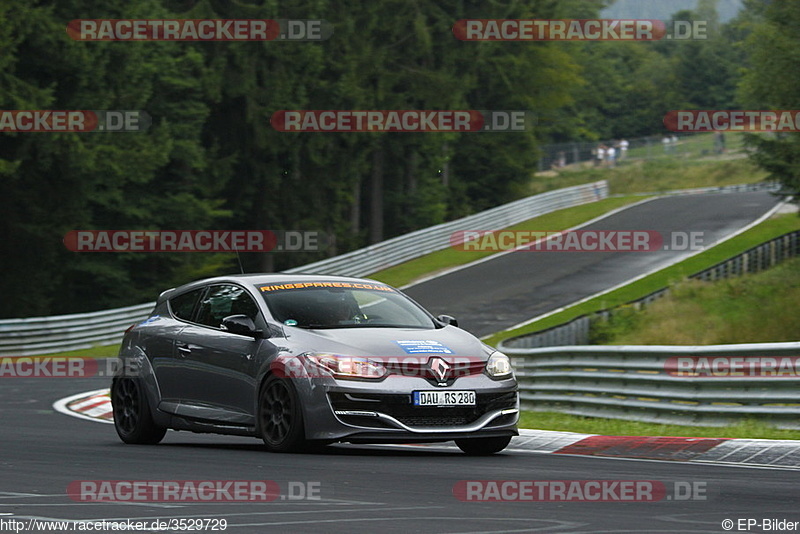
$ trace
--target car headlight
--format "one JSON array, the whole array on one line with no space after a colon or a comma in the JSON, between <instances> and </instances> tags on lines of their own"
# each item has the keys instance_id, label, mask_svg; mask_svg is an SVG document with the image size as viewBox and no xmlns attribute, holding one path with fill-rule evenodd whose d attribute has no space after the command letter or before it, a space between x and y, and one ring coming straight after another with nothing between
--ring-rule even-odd
<instances>
[{"instance_id":1,"label":"car headlight","mask_svg":"<svg viewBox=\"0 0 800 534\"><path fill-rule=\"evenodd\" d=\"M493 378L504 378L513 376L513 372L510 360L506 355L498 351L494 351L488 359L486 366L486 373Z\"/></svg>"},{"instance_id":2,"label":"car headlight","mask_svg":"<svg viewBox=\"0 0 800 534\"><path fill-rule=\"evenodd\" d=\"M308 353L304 356L319 367L327 371L336 378L365 379L379 379L384 377L387 373L386 368L379 362L367 358L347 356L327 353Z\"/></svg>"}]
</instances>

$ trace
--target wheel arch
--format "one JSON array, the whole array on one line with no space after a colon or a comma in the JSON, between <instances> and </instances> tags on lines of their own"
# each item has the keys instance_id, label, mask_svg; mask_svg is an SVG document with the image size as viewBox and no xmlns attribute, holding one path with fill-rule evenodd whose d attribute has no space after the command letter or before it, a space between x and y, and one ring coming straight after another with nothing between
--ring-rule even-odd
<instances>
[{"instance_id":1,"label":"wheel arch","mask_svg":"<svg viewBox=\"0 0 800 534\"><path fill-rule=\"evenodd\" d=\"M124 377L137 379L142 384L144 393L153 419L159 426L170 427L171 417L170 415L158 409L161 399L161 393L157 378L149 358L141 347L128 345L120 350L120 365L112 379L112 390L117 380Z\"/></svg>"}]
</instances>

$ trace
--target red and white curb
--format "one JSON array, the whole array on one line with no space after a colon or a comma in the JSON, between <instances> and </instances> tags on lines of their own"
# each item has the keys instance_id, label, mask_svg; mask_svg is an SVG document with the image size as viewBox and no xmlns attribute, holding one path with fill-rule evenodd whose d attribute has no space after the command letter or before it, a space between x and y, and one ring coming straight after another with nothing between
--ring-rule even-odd
<instances>
[{"instance_id":1,"label":"red and white curb","mask_svg":"<svg viewBox=\"0 0 800 534\"><path fill-rule=\"evenodd\" d=\"M77 394L57 401L53 404L53 408L58 412L78 418L94 421L113 424L113 412L110 399L110 391L108 388L99 390Z\"/></svg>"},{"instance_id":2,"label":"red and white curb","mask_svg":"<svg viewBox=\"0 0 800 534\"><path fill-rule=\"evenodd\" d=\"M703 463L787 469L800 469L800 441L784 440L711 438L611 436L540 430L520 429L520 435L512 440L508 450L555 454L616 458ZM70 396L53 404L55 411L83 419L105 423L113 423L113 415L108 388ZM442 446L434 443L433 448Z\"/></svg>"},{"instance_id":3,"label":"red and white curb","mask_svg":"<svg viewBox=\"0 0 800 534\"><path fill-rule=\"evenodd\" d=\"M712 438L612 436L521 429L519 437L512 441L510 449L557 454L602 457L718 464L800 469L800 441L788 440Z\"/></svg>"}]
</instances>

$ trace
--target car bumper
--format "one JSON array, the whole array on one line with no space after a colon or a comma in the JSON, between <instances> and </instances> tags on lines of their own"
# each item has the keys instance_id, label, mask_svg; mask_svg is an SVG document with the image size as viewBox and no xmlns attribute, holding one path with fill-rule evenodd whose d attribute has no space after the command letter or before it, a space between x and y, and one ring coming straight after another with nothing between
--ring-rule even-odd
<instances>
[{"instance_id":1,"label":"car bumper","mask_svg":"<svg viewBox=\"0 0 800 534\"><path fill-rule=\"evenodd\" d=\"M496 381L484 375L461 377L448 388L438 388L423 379L414 377L390 377L378 383L362 381L327 379L307 382L309 402L304 403L306 438L312 440L362 442L430 442L466 438L511 436L518 435L519 402L516 381L512 379ZM476 405L469 407L415 407L412 402L413 391L453 391L467 390L476 392Z\"/></svg>"}]
</instances>

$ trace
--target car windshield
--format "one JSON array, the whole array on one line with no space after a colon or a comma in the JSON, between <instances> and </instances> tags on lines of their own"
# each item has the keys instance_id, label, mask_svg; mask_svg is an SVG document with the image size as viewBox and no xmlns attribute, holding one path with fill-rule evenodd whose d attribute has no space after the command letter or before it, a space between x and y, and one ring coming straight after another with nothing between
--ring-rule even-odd
<instances>
[{"instance_id":1,"label":"car windshield","mask_svg":"<svg viewBox=\"0 0 800 534\"><path fill-rule=\"evenodd\" d=\"M302 283L272 284L259 287L264 299L273 317L285 325L306 328L348 328L371 327L419 328L431 329L436 326L430 316L406 297L387 286L366 283L338 282L304 282Z\"/></svg>"}]
</instances>

